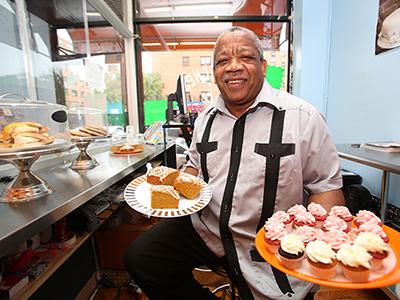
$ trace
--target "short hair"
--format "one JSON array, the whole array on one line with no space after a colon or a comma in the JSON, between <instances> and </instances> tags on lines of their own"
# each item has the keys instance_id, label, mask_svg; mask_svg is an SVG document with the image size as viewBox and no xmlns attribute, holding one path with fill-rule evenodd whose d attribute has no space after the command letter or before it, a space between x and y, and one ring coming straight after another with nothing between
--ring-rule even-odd
<instances>
[{"instance_id":1,"label":"short hair","mask_svg":"<svg viewBox=\"0 0 400 300\"><path fill-rule=\"evenodd\" d=\"M216 49L217 46L220 40L225 34L238 31L243 33L247 35L254 43L259 53L260 59L261 61L264 57L263 56L263 50L261 42L257 35L252 31L246 28L238 26L233 26L223 31L219 36L216 41L213 52L214 67L215 67Z\"/></svg>"}]
</instances>

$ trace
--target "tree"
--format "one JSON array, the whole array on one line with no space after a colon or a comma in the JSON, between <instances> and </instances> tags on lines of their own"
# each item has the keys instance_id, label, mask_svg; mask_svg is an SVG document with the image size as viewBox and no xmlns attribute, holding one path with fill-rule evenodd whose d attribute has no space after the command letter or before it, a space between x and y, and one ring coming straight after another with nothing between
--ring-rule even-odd
<instances>
[{"instance_id":1,"label":"tree","mask_svg":"<svg viewBox=\"0 0 400 300\"><path fill-rule=\"evenodd\" d=\"M157 73L154 73L150 74L145 74L144 77L144 96L145 100L155 100L162 99L162 93L163 83L161 78L161 74Z\"/></svg>"},{"instance_id":2,"label":"tree","mask_svg":"<svg viewBox=\"0 0 400 300\"><path fill-rule=\"evenodd\" d=\"M108 102L118 102L122 101L121 87L121 83L120 74L116 73L118 74L106 74L105 81L106 87L104 92L106 96Z\"/></svg>"}]
</instances>

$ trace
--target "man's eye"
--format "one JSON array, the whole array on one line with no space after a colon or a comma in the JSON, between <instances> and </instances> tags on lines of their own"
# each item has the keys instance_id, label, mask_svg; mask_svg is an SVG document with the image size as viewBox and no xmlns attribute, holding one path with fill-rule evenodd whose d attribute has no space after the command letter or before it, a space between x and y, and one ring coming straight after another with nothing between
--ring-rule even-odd
<instances>
[{"instance_id":1,"label":"man's eye","mask_svg":"<svg viewBox=\"0 0 400 300\"><path fill-rule=\"evenodd\" d=\"M240 60L245 61L252 61L256 58L253 56L244 56L240 58L242 59Z\"/></svg>"}]
</instances>

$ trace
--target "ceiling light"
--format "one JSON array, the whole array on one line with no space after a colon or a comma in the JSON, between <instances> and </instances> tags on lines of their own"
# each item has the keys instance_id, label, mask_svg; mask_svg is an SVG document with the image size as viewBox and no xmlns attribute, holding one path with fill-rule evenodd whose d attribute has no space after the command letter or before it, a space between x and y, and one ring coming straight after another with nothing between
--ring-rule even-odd
<instances>
[{"instance_id":1,"label":"ceiling light","mask_svg":"<svg viewBox=\"0 0 400 300\"><path fill-rule=\"evenodd\" d=\"M97 17L102 15L98 12L87 12L87 14L86 12L87 16L97 16Z\"/></svg>"},{"instance_id":2,"label":"ceiling light","mask_svg":"<svg viewBox=\"0 0 400 300\"><path fill-rule=\"evenodd\" d=\"M160 7L146 8L143 10L147 13L162 12L167 12L172 11L172 7L168 6L166 7Z\"/></svg>"}]
</instances>

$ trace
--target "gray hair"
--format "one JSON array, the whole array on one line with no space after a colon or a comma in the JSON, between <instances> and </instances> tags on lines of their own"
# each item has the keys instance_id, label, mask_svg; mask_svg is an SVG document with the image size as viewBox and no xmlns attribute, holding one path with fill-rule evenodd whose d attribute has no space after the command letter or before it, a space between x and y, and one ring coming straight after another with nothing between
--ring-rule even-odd
<instances>
[{"instance_id":1,"label":"gray hair","mask_svg":"<svg viewBox=\"0 0 400 300\"><path fill-rule=\"evenodd\" d=\"M260 58L262 61L263 57L263 50L261 42L257 35L252 31L246 28L238 26L233 26L223 31L219 36L216 41L213 52L214 67L215 67L216 49L217 46L220 40L225 34L238 31L243 33L247 35L254 43L259 53Z\"/></svg>"}]
</instances>

